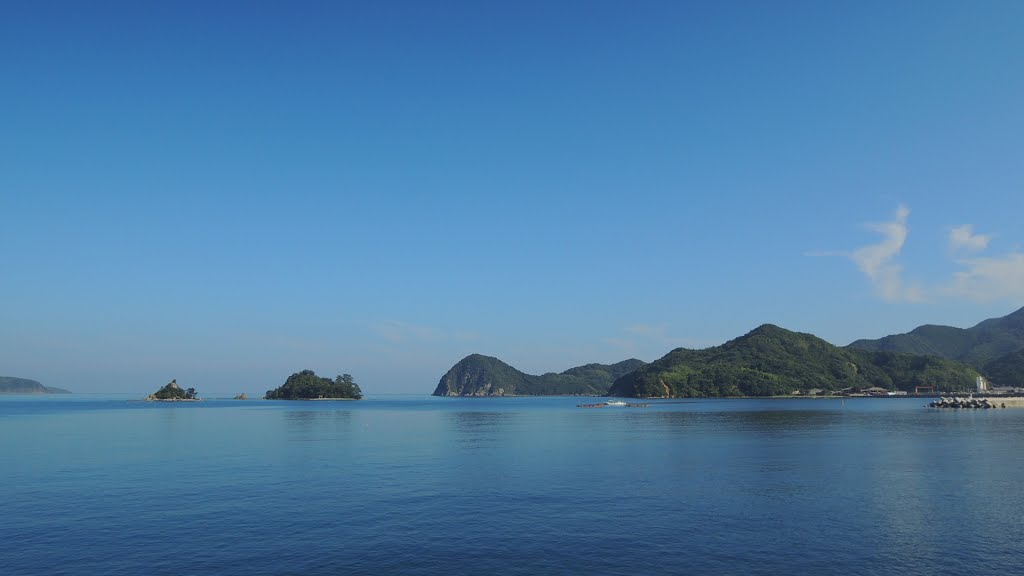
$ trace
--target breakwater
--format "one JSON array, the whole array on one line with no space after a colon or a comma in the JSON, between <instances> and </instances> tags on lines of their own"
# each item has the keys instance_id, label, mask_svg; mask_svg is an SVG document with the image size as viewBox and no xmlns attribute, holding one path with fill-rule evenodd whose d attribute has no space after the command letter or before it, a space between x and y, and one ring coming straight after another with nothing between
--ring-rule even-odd
<instances>
[{"instance_id":1,"label":"breakwater","mask_svg":"<svg viewBox=\"0 0 1024 576\"><path fill-rule=\"evenodd\" d=\"M969 396L967 397L941 397L937 400L931 402L926 406L936 408L971 409L1019 408L1024 407L1024 397L977 397Z\"/></svg>"}]
</instances>

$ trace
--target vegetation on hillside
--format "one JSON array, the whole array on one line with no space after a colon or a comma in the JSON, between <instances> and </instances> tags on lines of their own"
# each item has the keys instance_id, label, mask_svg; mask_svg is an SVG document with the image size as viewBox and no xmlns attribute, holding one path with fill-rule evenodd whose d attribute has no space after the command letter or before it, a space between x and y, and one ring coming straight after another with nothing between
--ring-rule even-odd
<instances>
[{"instance_id":1,"label":"vegetation on hillside","mask_svg":"<svg viewBox=\"0 0 1024 576\"><path fill-rule=\"evenodd\" d=\"M305 370L290 375L283 385L273 390L268 390L265 397L269 399L283 399L287 400L308 399L361 399L363 395L361 389L353 380L351 375L345 374L337 376L334 380L324 377L319 377L311 370Z\"/></svg>"},{"instance_id":2,"label":"vegetation on hillside","mask_svg":"<svg viewBox=\"0 0 1024 576\"><path fill-rule=\"evenodd\" d=\"M936 356L966 363L979 371L997 385L1011 386L1024 384L1024 363L1019 358L1024 348L1024 307L1004 317L986 320L973 327L965 329L946 326L928 325L921 326L908 333L888 336L875 340L857 340L846 348L873 351L896 352Z\"/></svg>"},{"instance_id":3,"label":"vegetation on hillside","mask_svg":"<svg viewBox=\"0 0 1024 576\"><path fill-rule=\"evenodd\" d=\"M1000 357L984 365L982 372L994 385L1001 386L1020 386L1024 385L1024 348L1015 352Z\"/></svg>"},{"instance_id":4,"label":"vegetation on hillside","mask_svg":"<svg viewBox=\"0 0 1024 576\"><path fill-rule=\"evenodd\" d=\"M538 376L526 374L494 357L473 354L461 360L442 377L433 395L440 396L580 395L604 395L615 379L643 365L642 361L634 359L626 360L612 365L590 364L569 369L561 373L549 373Z\"/></svg>"},{"instance_id":5,"label":"vegetation on hillside","mask_svg":"<svg viewBox=\"0 0 1024 576\"><path fill-rule=\"evenodd\" d=\"M976 372L967 366L939 358L891 353L842 349L812 335L793 332L771 325L764 325L743 336L716 347L700 350L676 349L660 359L618 379L610 389L609 395L633 397L700 397L784 395L812 389L835 390L877 387L912 391L917 386L933 386L942 390L966 390L973 386Z\"/></svg>"}]
</instances>

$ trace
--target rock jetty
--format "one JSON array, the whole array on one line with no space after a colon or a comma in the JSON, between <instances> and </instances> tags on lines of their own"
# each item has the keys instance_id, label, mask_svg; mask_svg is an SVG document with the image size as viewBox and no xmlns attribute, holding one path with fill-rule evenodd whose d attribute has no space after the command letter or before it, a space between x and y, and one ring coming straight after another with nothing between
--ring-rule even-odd
<instances>
[{"instance_id":1,"label":"rock jetty","mask_svg":"<svg viewBox=\"0 0 1024 576\"><path fill-rule=\"evenodd\" d=\"M963 397L940 397L939 399L929 403L927 407L940 408L969 409L984 409L1007 408L1005 400L985 398Z\"/></svg>"}]
</instances>

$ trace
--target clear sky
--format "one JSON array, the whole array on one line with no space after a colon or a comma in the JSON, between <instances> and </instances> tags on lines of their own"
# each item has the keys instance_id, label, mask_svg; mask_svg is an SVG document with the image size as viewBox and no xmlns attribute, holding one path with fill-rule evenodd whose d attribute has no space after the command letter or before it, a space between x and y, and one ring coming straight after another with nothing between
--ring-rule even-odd
<instances>
[{"instance_id":1,"label":"clear sky","mask_svg":"<svg viewBox=\"0 0 1024 576\"><path fill-rule=\"evenodd\" d=\"M636 357L650 362L675 347L716 345L766 322L814 334L841 345L934 323L967 326L1024 306L1024 1L514 2L3 2L0 12L0 373L83 392L149 392L172 378L207 393L263 392L305 367L327 376L350 372L368 393L430 392L450 365L471 352L494 355L531 374Z\"/></svg>"}]
</instances>

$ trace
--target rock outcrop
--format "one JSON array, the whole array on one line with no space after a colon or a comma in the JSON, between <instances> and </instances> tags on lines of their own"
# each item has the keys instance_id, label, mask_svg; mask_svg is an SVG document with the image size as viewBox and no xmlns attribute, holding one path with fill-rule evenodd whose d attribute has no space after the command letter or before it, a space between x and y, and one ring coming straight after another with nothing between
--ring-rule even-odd
<instances>
[{"instance_id":1,"label":"rock outcrop","mask_svg":"<svg viewBox=\"0 0 1024 576\"><path fill-rule=\"evenodd\" d=\"M966 397L941 397L937 400L931 402L926 406L936 408L971 409L989 409L1013 407L1020 407L1024 406L1024 399L1017 397L983 397L979 398L971 396Z\"/></svg>"},{"instance_id":2,"label":"rock outcrop","mask_svg":"<svg viewBox=\"0 0 1024 576\"><path fill-rule=\"evenodd\" d=\"M185 391L176 383L176 379L172 379L172 381L144 399L148 401L193 401L199 399L194 388L189 388Z\"/></svg>"}]
</instances>

